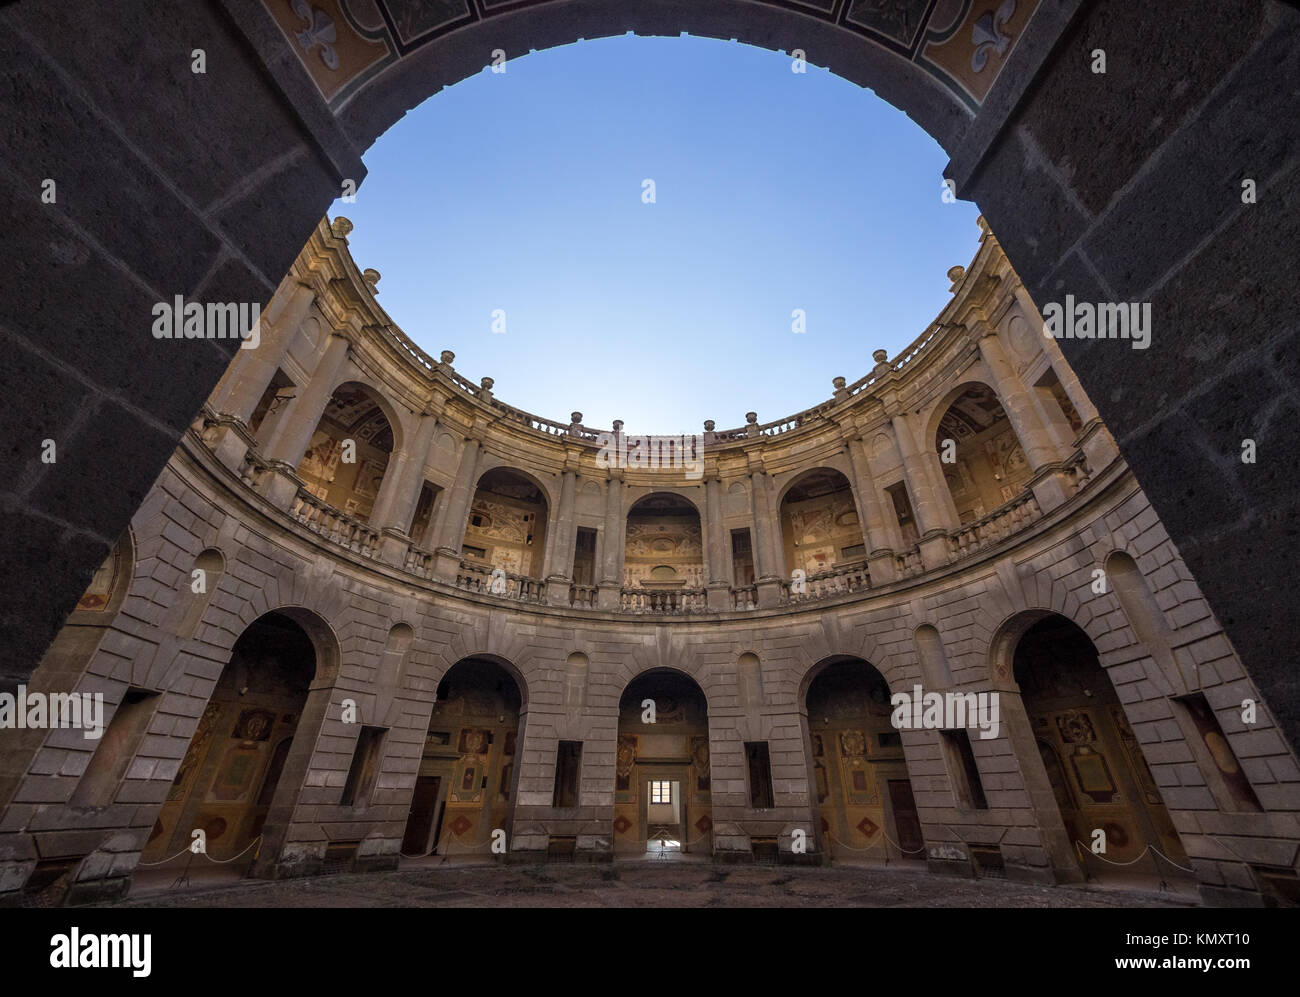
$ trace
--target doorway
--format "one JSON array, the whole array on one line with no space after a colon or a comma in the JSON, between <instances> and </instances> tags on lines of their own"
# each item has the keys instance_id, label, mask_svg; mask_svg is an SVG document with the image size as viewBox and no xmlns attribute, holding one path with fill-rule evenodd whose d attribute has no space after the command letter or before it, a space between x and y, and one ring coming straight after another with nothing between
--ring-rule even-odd
<instances>
[{"instance_id":1,"label":"doorway","mask_svg":"<svg viewBox=\"0 0 1300 997\"><path fill-rule=\"evenodd\" d=\"M442 816L442 801L441 796L442 778L438 776L418 776L401 849L405 857L418 857L436 853L436 844Z\"/></svg>"}]
</instances>

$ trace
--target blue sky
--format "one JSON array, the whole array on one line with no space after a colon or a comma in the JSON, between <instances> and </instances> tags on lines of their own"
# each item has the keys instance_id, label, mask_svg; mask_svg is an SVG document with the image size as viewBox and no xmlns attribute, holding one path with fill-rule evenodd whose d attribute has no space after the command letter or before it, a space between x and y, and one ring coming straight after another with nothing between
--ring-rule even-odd
<instances>
[{"instance_id":1,"label":"blue sky","mask_svg":"<svg viewBox=\"0 0 1300 997\"><path fill-rule=\"evenodd\" d=\"M474 382L491 375L501 401L562 422L578 409L587 425L603 429L621 417L627 432L693 433L710 417L720 429L739 426L750 409L765 423L828 399L836 374L854 380L872 367L871 351L884 347L892 357L921 333L948 300L947 267L968 264L979 242L974 204L942 202L942 172L948 157L918 126L874 94L816 67L796 75L787 56L747 46L699 38L627 38L580 42L510 61L503 75L485 71L429 98L381 137L365 156L369 173L353 203L336 202L331 211L355 222L349 245L359 266L381 271L379 301L398 325L432 356L451 348L457 371ZM805 311L807 332L792 332L793 310ZM641 200L645 179L655 181L655 204ZM505 312L505 333L492 332L493 311Z\"/></svg>"}]
</instances>

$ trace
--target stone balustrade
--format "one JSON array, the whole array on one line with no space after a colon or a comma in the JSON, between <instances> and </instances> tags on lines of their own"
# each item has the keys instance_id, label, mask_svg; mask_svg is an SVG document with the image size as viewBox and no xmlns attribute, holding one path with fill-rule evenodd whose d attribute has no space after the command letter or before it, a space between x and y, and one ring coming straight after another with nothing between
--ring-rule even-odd
<instances>
[{"instance_id":1,"label":"stone balustrade","mask_svg":"<svg viewBox=\"0 0 1300 997\"><path fill-rule=\"evenodd\" d=\"M544 604L546 585L543 581L507 572L481 563L462 559L455 580L456 587L461 590L490 595L509 601L537 604Z\"/></svg>"},{"instance_id":2,"label":"stone balustrade","mask_svg":"<svg viewBox=\"0 0 1300 997\"><path fill-rule=\"evenodd\" d=\"M982 518L963 526L951 534L948 541L951 557L959 559L999 543L1041 517L1042 513L1031 491L1026 491Z\"/></svg>"},{"instance_id":3,"label":"stone balustrade","mask_svg":"<svg viewBox=\"0 0 1300 997\"><path fill-rule=\"evenodd\" d=\"M570 586L570 605L577 608L595 609L597 605L598 587L594 585L575 584Z\"/></svg>"},{"instance_id":4,"label":"stone balustrade","mask_svg":"<svg viewBox=\"0 0 1300 997\"><path fill-rule=\"evenodd\" d=\"M300 486L289 510L290 515L301 524L330 542L367 557L378 556L380 535L378 530L331 506Z\"/></svg>"},{"instance_id":5,"label":"stone balustrade","mask_svg":"<svg viewBox=\"0 0 1300 997\"><path fill-rule=\"evenodd\" d=\"M828 569L790 582L787 592L787 603L793 603L815 601L864 590L871 586L866 560L858 560L835 565Z\"/></svg>"},{"instance_id":6,"label":"stone balustrade","mask_svg":"<svg viewBox=\"0 0 1300 997\"><path fill-rule=\"evenodd\" d=\"M623 612L637 614L678 614L701 613L707 611L706 591L702 588L650 589L623 586L620 595L620 608Z\"/></svg>"}]
</instances>

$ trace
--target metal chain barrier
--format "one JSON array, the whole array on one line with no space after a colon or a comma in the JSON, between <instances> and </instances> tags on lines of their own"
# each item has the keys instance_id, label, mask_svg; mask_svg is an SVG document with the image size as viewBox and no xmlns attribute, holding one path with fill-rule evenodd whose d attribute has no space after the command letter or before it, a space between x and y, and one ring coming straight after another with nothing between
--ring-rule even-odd
<instances>
[{"instance_id":1,"label":"metal chain barrier","mask_svg":"<svg viewBox=\"0 0 1300 997\"><path fill-rule=\"evenodd\" d=\"M1132 861L1122 862L1110 860L1101 855L1092 852L1081 842L1076 839L1075 844L1081 858L1086 859L1089 855L1111 865L1124 867L1133 865L1143 858L1149 851L1163 859L1175 868L1188 873L1195 873L1194 869L1179 865L1167 856L1149 844Z\"/></svg>"},{"instance_id":2,"label":"metal chain barrier","mask_svg":"<svg viewBox=\"0 0 1300 997\"><path fill-rule=\"evenodd\" d=\"M198 852L192 852L189 846L172 856L156 862L137 862L138 866L156 866L165 864L172 861L188 852L193 854L201 855L216 864L227 864L240 857L253 847L261 842L263 835L258 835L247 847L232 857L222 860L215 859L208 855L206 851Z\"/></svg>"}]
</instances>

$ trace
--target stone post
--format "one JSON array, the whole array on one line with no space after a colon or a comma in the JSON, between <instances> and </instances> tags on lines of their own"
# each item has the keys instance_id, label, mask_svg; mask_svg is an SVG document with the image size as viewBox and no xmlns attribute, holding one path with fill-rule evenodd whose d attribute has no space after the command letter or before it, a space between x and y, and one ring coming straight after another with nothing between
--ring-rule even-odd
<instances>
[{"instance_id":1,"label":"stone post","mask_svg":"<svg viewBox=\"0 0 1300 997\"><path fill-rule=\"evenodd\" d=\"M409 452L403 451L396 467L390 464L371 516L371 523L382 531L381 557L387 562L399 567L403 566L411 538L408 534L424 478L424 472L438 426L437 415L427 409L421 416ZM381 508L381 503L387 496L390 500L387 508ZM393 486L388 489L389 473L393 474Z\"/></svg>"},{"instance_id":2,"label":"stone post","mask_svg":"<svg viewBox=\"0 0 1300 997\"><path fill-rule=\"evenodd\" d=\"M897 576L895 556L883 509L874 483L869 472L869 462L863 441L855 430L851 430L846 445L854 480L853 485L861 511L867 550L870 574L873 584L884 584L895 580Z\"/></svg>"},{"instance_id":3,"label":"stone post","mask_svg":"<svg viewBox=\"0 0 1300 997\"><path fill-rule=\"evenodd\" d=\"M288 508L297 494L298 480L291 471L297 467L325 411L349 354L350 344L348 338L336 333L330 337L323 355L307 383L276 426L276 431L266 443L265 456L273 465L262 486L263 495L279 507Z\"/></svg>"},{"instance_id":4,"label":"stone post","mask_svg":"<svg viewBox=\"0 0 1300 997\"><path fill-rule=\"evenodd\" d=\"M726 610L731 608L730 588L731 582L727 575L727 554L724 529L721 481L716 472L706 478L705 526L708 548L709 576L707 586L707 602L710 610Z\"/></svg>"},{"instance_id":5,"label":"stone post","mask_svg":"<svg viewBox=\"0 0 1300 997\"><path fill-rule=\"evenodd\" d=\"M772 510L769 477L760 466L750 471L752 512L754 528L754 552L758 601L759 609L779 606L783 589L784 569L783 560L777 542L779 527Z\"/></svg>"},{"instance_id":6,"label":"stone post","mask_svg":"<svg viewBox=\"0 0 1300 997\"><path fill-rule=\"evenodd\" d=\"M562 474L559 502L548 528L548 535L552 537L549 562L544 574L546 585L546 601L548 605L569 605L569 596L572 579L572 568L575 549L575 525L574 521L576 492L576 454L570 454Z\"/></svg>"},{"instance_id":7,"label":"stone post","mask_svg":"<svg viewBox=\"0 0 1300 997\"><path fill-rule=\"evenodd\" d=\"M435 573L438 578L453 582L459 569L464 534L467 526L469 510L478 476L477 471L479 460L480 445L477 439L466 440L456 478L449 495L439 531L438 544L435 550Z\"/></svg>"},{"instance_id":8,"label":"stone post","mask_svg":"<svg viewBox=\"0 0 1300 997\"><path fill-rule=\"evenodd\" d=\"M238 472L253 441L248 422L277 371L315 299L315 293L309 286L299 283L288 293L277 296L261 319L261 340L255 349L240 349L213 397L212 408L233 421L220 425L210 442L218 459L229 468ZM267 332L273 326L274 334Z\"/></svg>"},{"instance_id":9,"label":"stone post","mask_svg":"<svg viewBox=\"0 0 1300 997\"><path fill-rule=\"evenodd\" d=\"M923 455L917 447L906 412L899 412L890 417L899 450L902 457L904 473L912 500L920 534L920 549L922 560L927 568L938 567L948 562L947 530L953 527L945 525L945 511L938 498L932 476Z\"/></svg>"},{"instance_id":10,"label":"stone post","mask_svg":"<svg viewBox=\"0 0 1300 997\"><path fill-rule=\"evenodd\" d=\"M1060 464L1067 455L1059 452L1050 434L1040 420L1029 392L1007 359L1001 342L989 327L981 323L975 332L981 356L993 379L995 388L1034 474L1030 487L1041 510L1045 513L1062 504L1069 494Z\"/></svg>"},{"instance_id":11,"label":"stone post","mask_svg":"<svg viewBox=\"0 0 1300 997\"><path fill-rule=\"evenodd\" d=\"M598 582L598 609L617 609L621 603L621 590L623 579L623 557L624 553L623 530L624 526L623 505L623 478L621 469L611 468L606 486L604 520L602 531L602 556L600 574Z\"/></svg>"}]
</instances>

